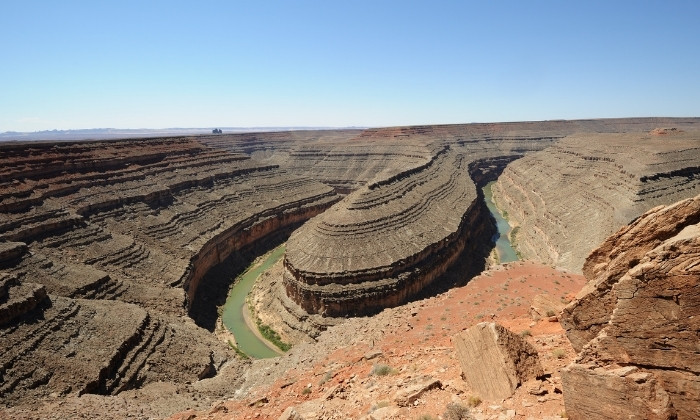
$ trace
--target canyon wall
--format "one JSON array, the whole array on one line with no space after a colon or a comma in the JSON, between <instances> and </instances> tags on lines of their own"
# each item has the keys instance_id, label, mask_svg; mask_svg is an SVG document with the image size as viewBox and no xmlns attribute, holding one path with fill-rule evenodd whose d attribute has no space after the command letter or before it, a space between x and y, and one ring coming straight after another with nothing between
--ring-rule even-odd
<instances>
[{"instance_id":1,"label":"canyon wall","mask_svg":"<svg viewBox=\"0 0 700 420\"><path fill-rule=\"evenodd\" d=\"M188 137L98 142L7 144L0 148L0 324L3 343L14 343L13 350L0 355L2 381L0 400L10 403L57 393L116 393L146 383L168 379L184 384L211 375L233 355L226 345L186 317L207 272L234 252L287 227L295 226L326 209L340 198L330 186L289 174L275 165L258 163L245 155L209 148ZM67 385L67 377L75 378L72 386Z\"/></svg>"},{"instance_id":2,"label":"canyon wall","mask_svg":"<svg viewBox=\"0 0 700 420\"><path fill-rule=\"evenodd\" d=\"M304 317L303 309L337 315L369 313L400 303L438 283L451 270L464 277L490 237L486 213L478 198L480 184L495 178L507 163L512 168L573 133L644 131L660 126L676 126L689 132L672 135L659 132L640 153L634 146L643 134L617 146L615 170L601 169L596 182L579 184L579 190L608 189L623 200L636 183L624 177L638 178L639 189L629 200L649 206L690 192L696 183L697 142L688 135L698 119L620 119L396 127L361 130L329 130L107 141L4 143L0 146L0 335L8 350L0 355L0 404L12 405L87 393L113 394L166 382L182 387L231 367L230 386L209 389L207 395L233 391L248 364L233 358L229 347L192 321L200 322L199 307L215 312L215 301L209 299L213 269L244 248L279 239L288 231L314 216L290 241L284 285L294 301L285 296L283 306L298 309L291 317ZM600 205L599 214L613 214L628 222L637 210ZM593 160L582 158L575 162L579 175L565 179L592 177L599 166L588 167ZM576 144L561 143L562 155L570 158L588 143L598 144L585 136ZM543 202L549 215L565 211L561 195ZM644 165L628 168L629 155L642 157ZM324 328L318 316L310 328ZM546 226L546 234L556 238L556 230Z\"/></svg>"},{"instance_id":3,"label":"canyon wall","mask_svg":"<svg viewBox=\"0 0 700 420\"><path fill-rule=\"evenodd\" d=\"M493 188L494 198L500 207L506 211L510 222L518 227L515 236L515 245L524 258L536 260L580 272L585 258L592 249L609 235L650 208L662 204L667 204L700 193L700 131L658 130L647 133L609 134L579 134L566 137L547 149L527 156L509 165Z\"/></svg>"},{"instance_id":4,"label":"canyon wall","mask_svg":"<svg viewBox=\"0 0 700 420\"><path fill-rule=\"evenodd\" d=\"M288 242L284 263L285 269L284 279L287 292L305 311L329 316L356 315L376 312L386 307L399 305L418 293L445 271L463 249L466 239L466 232L479 216L476 188L469 180L465 156L444 148L421 166L380 182L370 184L352 194L319 217L315 218L293 233Z\"/></svg>"}]
</instances>

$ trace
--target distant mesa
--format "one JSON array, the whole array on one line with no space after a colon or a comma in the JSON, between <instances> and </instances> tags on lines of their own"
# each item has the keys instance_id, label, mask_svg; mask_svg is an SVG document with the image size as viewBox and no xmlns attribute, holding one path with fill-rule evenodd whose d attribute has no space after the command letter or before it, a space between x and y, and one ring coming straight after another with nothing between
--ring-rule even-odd
<instances>
[{"instance_id":1,"label":"distant mesa","mask_svg":"<svg viewBox=\"0 0 700 420\"><path fill-rule=\"evenodd\" d=\"M221 134L224 132L220 129L216 128L212 130L212 133L215 134Z\"/></svg>"}]
</instances>

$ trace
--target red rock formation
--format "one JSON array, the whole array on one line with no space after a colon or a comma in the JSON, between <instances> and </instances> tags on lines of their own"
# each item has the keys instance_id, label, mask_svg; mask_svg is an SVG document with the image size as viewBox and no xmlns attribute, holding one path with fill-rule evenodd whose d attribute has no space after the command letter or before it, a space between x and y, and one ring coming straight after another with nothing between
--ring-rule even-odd
<instances>
[{"instance_id":1,"label":"red rock formation","mask_svg":"<svg viewBox=\"0 0 700 420\"><path fill-rule=\"evenodd\" d=\"M562 315L562 321L573 344L581 350L576 363L568 367L562 376L567 413L572 418L600 419L607 418L665 418L694 419L700 415L700 362L698 342L700 335L700 196L665 207L652 209L605 241L586 261L585 271L591 280L574 302L566 307Z\"/></svg>"},{"instance_id":2,"label":"red rock formation","mask_svg":"<svg viewBox=\"0 0 700 420\"><path fill-rule=\"evenodd\" d=\"M452 341L462 368L463 375L472 390L482 397L493 401L497 401L510 397L518 386L531 379L535 379L544 373L536 350L521 337L509 331L502 326L494 323L480 323L463 332L453 336Z\"/></svg>"}]
</instances>

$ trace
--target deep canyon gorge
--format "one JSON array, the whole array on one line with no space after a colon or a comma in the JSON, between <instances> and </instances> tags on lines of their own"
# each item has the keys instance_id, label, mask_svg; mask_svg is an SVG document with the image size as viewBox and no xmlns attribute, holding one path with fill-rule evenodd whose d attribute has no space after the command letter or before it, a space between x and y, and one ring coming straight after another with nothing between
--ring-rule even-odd
<instances>
[{"instance_id":1,"label":"deep canyon gorge","mask_svg":"<svg viewBox=\"0 0 700 420\"><path fill-rule=\"evenodd\" d=\"M556 293L569 296L568 306L556 309L577 362L565 370L564 383L581 391L581 399L564 398L571 413L580 413L591 384L583 377L611 375L600 371L610 360L648 373L643 382L616 377L634 392L664 394L648 412L692 419L687 400L697 402L697 365L676 370L658 352L639 350L645 338L623 333L638 307L617 296L640 297L631 292L646 275L659 281L646 303L674 302L682 309L666 308L667 317L697 313L697 198L700 193L700 118L635 118L617 119L394 127L357 130L319 130L95 141L0 143L0 413L23 419L97 414L108 417L167 417L190 409L205 414L218 401L243 400L259 387L275 385L292 369L308 368L338 347L380 342L379 332L352 337L364 324L393 326L387 317L420 317L420 307L450 300L450 313L462 310L452 298L493 277L505 281L505 289L490 293L489 302L507 294L509 266L497 266L493 256L495 226L481 190L489 183L495 201L512 227L512 245L526 262L513 264L513 270L529 267L544 276L578 279ZM285 255L260 280L264 286L254 287L250 302L261 322L272 326L295 347L286 355L265 361L240 358L221 331L220 308L235 277L260 255L286 241ZM698 358L690 336L699 334L697 321L690 321L676 337L661 320L651 330L674 341L675 358ZM288 406L266 401L270 416L279 417ZM473 324L492 313L480 311L468 318ZM676 294L664 289L663 280L675 285ZM585 280L595 281L575 297Z\"/></svg>"}]
</instances>

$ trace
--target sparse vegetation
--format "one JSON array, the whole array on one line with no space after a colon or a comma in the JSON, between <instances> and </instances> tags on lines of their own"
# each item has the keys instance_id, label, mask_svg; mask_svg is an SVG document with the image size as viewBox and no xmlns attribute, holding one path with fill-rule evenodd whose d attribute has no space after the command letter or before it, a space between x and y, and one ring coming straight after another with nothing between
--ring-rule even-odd
<instances>
[{"instance_id":1,"label":"sparse vegetation","mask_svg":"<svg viewBox=\"0 0 700 420\"><path fill-rule=\"evenodd\" d=\"M532 336L531 331L527 329L522 331L521 330L520 336L523 337L523 338Z\"/></svg>"},{"instance_id":2,"label":"sparse vegetation","mask_svg":"<svg viewBox=\"0 0 700 420\"><path fill-rule=\"evenodd\" d=\"M329 381L333 377L333 373L329 371L330 372L326 372L323 377L319 382L319 386L324 384Z\"/></svg>"},{"instance_id":3,"label":"sparse vegetation","mask_svg":"<svg viewBox=\"0 0 700 420\"><path fill-rule=\"evenodd\" d=\"M311 388L307 387L304 387L302 391L302 395L307 395L311 393Z\"/></svg>"},{"instance_id":4,"label":"sparse vegetation","mask_svg":"<svg viewBox=\"0 0 700 420\"><path fill-rule=\"evenodd\" d=\"M432 416L428 414L423 414L418 417L418 420L434 420L436 419Z\"/></svg>"},{"instance_id":5,"label":"sparse vegetation","mask_svg":"<svg viewBox=\"0 0 700 420\"><path fill-rule=\"evenodd\" d=\"M546 316L551 317L556 315L555 311L554 311L550 309L546 311Z\"/></svg>"},{"instance_id":6,"label":"sparse vegetation","mask_svg":"<svg viewBox=\"0 0 700 420\"><path fill-rule=\"evenodd\" d=\"M269 326L263 323L257 318L256 322L258 329L265 339L266 339L272 343L283 351L288 351L291 347L291 345L282 341L280 335Z\"/></svg>"},{"instance_id":7,"label":"sparse vegetation","mask_svg":"<svg viewBox=\"0 0 700 420\"><path fill-rule=\"evenodd\" d=\"M468 405L471 407L475 407L479 406L482 402L481 398L478 396L470 396L468 400Z\"/></svg>"},{"instance_id":8,"label":"sparse vegetation","mask_svg":"<svg viewBox=\"0 0 700 420\"><path fill-rule=\"evenodd\" d=\"M235 352L238 357L245 360L249 360L250 358L246 353L241 350L230 340L228 340L228 344L231 349Z\"/></svg>"},{"instance_id":9,"label":"sparse vegetation","mask_svg":"<svg viewBox=\"0 0 700 420\"><path fill-rule=\"evenodd\" d=\"M442 416L444 420L470 420L474 418L471 415L470 409L466 406L458 403L451 403L447 405L447 406L445 411Z\"/></svg>"},{"instance_id":10,"label":"sparse vegetation","mask_svg":"<svg viewBox=\"0 0 700 420\"><path fill-rule=\"evenodd\" d=\"M552 351L552 355L558 359L563 359L566 355L566 351L563 349L557 348L559 349L555 349Z\"/></svg>"},{"instance_id":11,"label":"sparse vegetation","mask_svg":"<svg viewBox=\"0 0 700 420\"><path fill-rule=\"evenodd\" d=\"M255 322L260 333L265 339L272 343L281 350L285 352L289 350L292 346L290 344L283 342L280 335L273 329L268 325L264 324L261 319L257 315L255 309L250 301L248 301L248 308L252 318Z\"/></svg>"},{"instance_id":12,"label":"sparse vegetation","mask_svg":"<svg viewBox=\"0 0 700 420\"><path fill-rule=\"evenodd\" d=\"M373 368L371 372L372 375L381 376L386 376L391 374L395 374L397 371L393 368L385 364L378 364L373 366Z\"/></svg>"},{"instance_id":13,"label":"sparse vegetation","mask_svg":"<svg viewBox=\"0 0 700 420\"><path fill-rule=\"evenodd\" d=\"M389 402L385 400L380 400L382 401L379 401L374 405L371 407L371 411L378 410L376 409L384 408L389 406Z\"/></svg>"}]
</instances>

